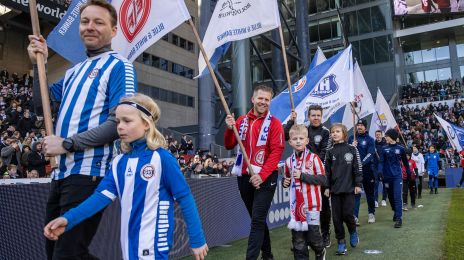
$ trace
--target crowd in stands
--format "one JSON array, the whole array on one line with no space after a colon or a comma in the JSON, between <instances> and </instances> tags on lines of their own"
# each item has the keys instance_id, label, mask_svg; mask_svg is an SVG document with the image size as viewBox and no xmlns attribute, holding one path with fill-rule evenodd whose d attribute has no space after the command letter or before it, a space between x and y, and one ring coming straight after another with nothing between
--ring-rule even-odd
<instances>
[{"instance_id":1,"label":"crowd in stands","mask_svg":"<svg viewBox=\"0 0 464 260\"><path fill-rule=\"evenodd\" d=\"M403 106L399 109L394 109L394 115L403 135L404 140L409 148L416 146L423 154L427 153L428 148L433 144L450 166L457 166L459 163L459 157L458 152L453 149L448 141L445 131L441 127L434 114L435 114L451 123L464 128L464 100L455 100L451 106L445 103L429 104L422 108L414 104Z\"/></svg>"},{"instance_id":2,"label":"crowd in stands","mask_svg":"<svg viewBox=\"0 0 464 260\"><path fill-rule=\"evenodd\" d=\"M180 143L174 139L172 135L166 135L165 137L168 143L168 148L171 153L175 155L181 168L181 170L186 178L195 177L201 175L214 176L219 177L219 176L223 177L230 176L233 165L233 161L223 160L219 160L218 156L208 151L198 150L194 151L193 141L189 139L184 135L181 139Z\"/></svg>"},{"instance_id":3,"label":"crowd in stands","mask_svg":"<svg viewBox=\"0 0 464 260\"><path fill-rule=\"evenodd\" d=\"M8 178L45 177L47 169L47 161L41 152L42 146L41 140L45 135L45 131L43 128L43 120L35 115L33 111L32 88L32 78L27 74L20 76L16 73L10 74L6 69L0 71L0 148L1 155L0 160L0 178L4 179Z\"/></svg>"},{"instance_id":4,"label":"crowd in stands","mask_svg":"<svg viewBox=\"0 0 464 260\"><path fill-rule=\"evenodd\" d=\"M455 99L463 97L463 86L461 81L457 80L453 80L449 79L449 80L443 82L435 81L425 82L421 82L417 84L411 84L405 85L400 88L400 94L399 105L410 104L437 101Z\"/></svg>"}]
</instances>

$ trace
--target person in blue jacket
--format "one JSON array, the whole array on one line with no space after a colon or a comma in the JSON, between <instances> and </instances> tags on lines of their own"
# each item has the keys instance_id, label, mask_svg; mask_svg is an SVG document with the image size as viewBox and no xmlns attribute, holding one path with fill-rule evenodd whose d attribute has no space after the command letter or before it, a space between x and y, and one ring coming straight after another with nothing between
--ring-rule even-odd
<instances>
[{"instance_id":1,"label":"person in blue jacket","mask_svg":"<svg viewBox=\"0 0 464 260\"><path fill-rule=\"evenodd\" d=\"M436 195L438 192L438 183L439 165L440 157L438 153L436 152L434 144L429 147L429 152L425 157L425 161L427 166L427 170L429 177L429 182L430 194L433 194L433 188L434 190Z\"/></svg>"},{"instance_id":2,"label":"person in blue jacket","mask_svg":"<svg viewBox=\"0 0 464 260\"><path fill-rule=\"evenodd\" d=\"M385 134L387 145L383 146L380 152L378 167L378 173L383 176L384 184L387 189L388 197L391 207L394 212L393 221L395 222L394 227L397 228L401 228L402 224L402 187L403 183L402 178L402 172L401 161L404 165L408 165L405 148L397 143L397 141L399 134L397 130L393 129L388 129ZM411 174L409 167L405 167L406 169L407 179L410 180Z\"/></svg>"},{"instance_id":3,"label":"person in blue jacket","mask_svg":"<svg viewBox=\"0 0 464 260\"><path fill-rule=\"evenodd\" d=\"M204 259L208 250L200 220L193 197L175 158L165 149L166 141L155 125L160 116L160 111L156 103L149 97L141 94L123 98L116 109L117 131L121 141L121 149L124 153L116 157L106 175L93 194L86 200L74 208L64 213L64 215L49 222L44 228L44 235L51 240L57 240L60 235L70 230L79 223L102 210L112 202L115 198L119 198L121 205L121 242L122 256L125 260L148 259L168 259L169 252L173 244L174 222L174 201L178 202L182 210L186 222L191 245L195 259Z\"/></svg>"},{"instance_id":4,"label":"person in blue jacket","mask_svg":"<svg viewBox=\"0 0 464 260\"><path fill-rule=\"evenodd\" d=\"M350 136L349 140L348 142L355 146L358 150L361 158L363 175L363 186L367 201L368 207L368 223L375 223L375 190L376 178L375 161L376 153L375 142L373 138L368 135L367 128L367 121L363 119L357 121L356 127L357 133L355 141L354 136ZM359 210L360 204L361 194L355 194L355 205L354 212L356 219L357 226L359 224Z\"/></svg>"}]
</instances>

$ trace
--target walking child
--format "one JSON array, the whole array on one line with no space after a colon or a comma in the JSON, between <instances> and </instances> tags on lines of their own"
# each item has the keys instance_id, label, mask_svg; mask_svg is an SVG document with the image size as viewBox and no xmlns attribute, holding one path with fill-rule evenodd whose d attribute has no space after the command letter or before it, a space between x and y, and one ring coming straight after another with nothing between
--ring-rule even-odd
<instances>
[{"instance_id":1,"label":"walking child","mask_svg":"<svg viewBox=\"0 0 464 260\"><path fill-rule=\"evenodd\" d=\"M395 222L394 227L397 228L402 228L402 187L403 183L401 162L405 165L409 165L404 147L398 144L397 141L399 134L395 129L389 129L385 134L387 144L381 149L379 158L378 171L383 177L385 186L386 186L391 207L394 212L393 221ZM411 172L409 167L406 167L406 178L408 181L411 177Z\"/></svg>"},{"instance_id":2,"label":"walking child","mask_svg":"<svg viewBox=\"0 0 464 260\"><path fill-rule=\"evenodd\" d=\"M306 147L309 141L307 128L303 125L293 125L289 132L289 143L294 150L293 154L285 161L285 178L283 184L285 188L290 187L290 198L291 220L288 226L292 233L292 239L294 259L298 260L309 259L308 244L315 251L316 255L315 259L325 259L325 248L320 230L320 213L322 205L322 200L320 191L322 186L326 184L326 179L323 164L317 154L313 153Z\"/></svg>"},{"instance_id":3,"label":"walking child","mask_svg":"<svg viewBox=\"0 0 464 260\"><path fill-rule=\"evenodd\" d=\"M165 149L166 141L155 125L160 117L160 111L156 103L150 97L140 94L134 96L123 98L116 110L117 131L121 141L121 148L124 153L116 157L106 175L93 194L83 202L63 215L49 222L44 229L44 234L48 239L57 240L59 236L68 231L82 221L101 211L117 197L121 203L121 243L123 259L127 260L144 259L168 259L169 251L173 245L174 219L174 201L177 201L182 209L195 259L204 259L208 249L199 217L193 197L174 157Z\"/></svg>"},{"instance_id":4,"label":"walking child","mask_svg":"<svg viewBox=\"0 0 464 260\"><path fill-rule=\"evenodd\" d=\"M356 228L354 213L355 195L362 191L362 180L363 176L360 156L355 146L346 143L348 137L346 126L339 124L334 124L330 129L331 135L334 145L327 152L325 162L325 166L328 183L324 195L331 198L332 210L332 215L335 232L338 243L337 255L342 255L346 254L345 230L343 224L344 222L348 229L350 236L350 245L355 248L359 242L359 237Z\"/></svg>"},{"instance_id":5,"label":"walking child","mask_svg":"<svg viewBox=\"0 0 464 260\"><path fill-rule=\"evenodd\" d=\"M411 208L415 208L416 194L416 177L418 173L418 168L415 161L411 159L411 154L407 152L408 165L406 165L410 168L411 174L411 176L408 180L405 165L402 164L403 182L403 210L407 211L408 209L408 190L411 198Z\"/></svg>"},{"instance_id":6,"label":"walking child","mask_svg":"<svg viewBox=\"0 0 464 260\"><path fill-rule=\"evenodd\" d=\"M440 158L438 153L436 152L434 144L429 147L429 152L425 157L426 164L429 177L429 182L430 194L433 194L433 189L435 190L435 194L439 193L438 192L438 182L439 166L439 162Z\"/></svg>"},{"instance_id":7,"label":"walking child","mask_svg":"<svg viewBox=\"0 0 464 260\"><path fill-rule=\"evenodd\" d=\"M425 161L423 156L422 153L421 154L416 146L414 146L413 149L413 153L411 157L415 162L417 166L418 172L418 190L417 188L418 199L421 199L422 189L423 177L425 170Z\"/></svg>"}]
</instances>

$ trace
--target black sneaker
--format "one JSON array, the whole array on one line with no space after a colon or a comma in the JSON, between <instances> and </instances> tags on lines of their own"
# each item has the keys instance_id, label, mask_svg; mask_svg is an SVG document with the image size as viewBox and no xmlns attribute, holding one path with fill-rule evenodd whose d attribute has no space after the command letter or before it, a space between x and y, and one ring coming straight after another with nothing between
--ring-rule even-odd
<instances>
[{"instance_id":1,"label":"black sneaker","mask_svg":"<svg viewBox=\"0 0 464 260\"><path fill-rule=\"evenodd\" d=\"M322 252L318 254L315 255L315 259L318 260L325 260L326 251L325 247Z\"/></svg>"},{"instance_id":2,"label":"black sneaker","mask_svg":"<svg viewBox=\"0 0 464 260\"><path fill-rule=\"evenodd\" d=\"M438 194L438 190L439 189L435 188L435 194Z\"/></svg>"},{"instance_id":3,"label":"black sneaker","mask_svg":"<svg viewBox=\"0 0 464 260\"><path fill-rule=\"evenodd\" d=\"M401 228L402 226L402 221L403 220L400 219L396 220L396 221L394 225L394 228Z\"/></svg>"},{"instance_id":4,"label":"black sneaker","mask_svg":"<svg viewBox=\"0 0 464 260\"><path fill-rule=\"evenodd\" d=\"M433 189L430 189L430 194L433 194Z\"/></svg>"},{"instance_id":5,"label":"black sneaker","mask_svg":"<svg viewBox=\"0 0 464 260\"><path fill-rule=\"evenodd\" d=\"M323 243L324 247L329 248L331 245L330 234L324 234L322 235Z\"/></svg>"},{"instance_id":6,"label":"black sneaker","mask_svg":"<svg viewBox=\"0 0 464 260\"><path fill-rule=\"evenodd\" d=\"M269 255L262 255L261 260L274 260L273 254L272 253Z\"/></svg>"}]
</instances>

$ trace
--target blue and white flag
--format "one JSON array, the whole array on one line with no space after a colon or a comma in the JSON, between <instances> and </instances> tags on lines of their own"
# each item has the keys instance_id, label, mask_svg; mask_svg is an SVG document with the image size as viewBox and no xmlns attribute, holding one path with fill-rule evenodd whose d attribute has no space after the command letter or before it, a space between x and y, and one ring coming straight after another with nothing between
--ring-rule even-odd
<instances>
[{"instance_id":1,"label":"blue and white flag","mask_svg":"<svg viewBox=\"0 0 464 260\"><path fill-rule=\"evenodd\" d=\"M369 135L375 138L375 132L380 129L384 134L388 129L393 128L397 129L397 123L385 98L379 88L377 94L375 108L376 111L372 117L369 131Z\"/></svg>"},{"instance_id":2,"label":"blue and white flag","mask_svg":"<svg viewBox=\"0 0 464 260\"><path fill-rule=\"evenodd\" d=\"M464 149L464 128L459 127L446 121L435 114L435 116L441 125L443 129L446 133L450 143L451 143L452 147L459 152L460 151Z\"/></svg>"},{"instance_id":3,"label":"blue and white flag","mask_svg":"<svg viewBox=\"0 0 464 260\"><path fill-rule=\"evenodd\" d=\"M280 20L277 2L276 0L219 0L216 5L203 40L203 46L210 61L214 63L213 56L217 62L222 55L228 49L227 43L252 37L276 28L280 26ZM199 66L199 77L208 73L206 63L201 53L200 53L198 62Z\"/></svg>"},{"instance_id":4,"label":"blue and white flag","mask_svg":"<svg viewBox=\"0 0 464 260\"><path fill-rule=\"evenodd\" d=\"M134 60L146 49L152 45L166 34L190 18L188 10L183 0L113 0L109 1L115 8L118 14L117 30L117 34L112 40L112 48L130 61ZM86 59L85 48L80 38L79 31L79 23L80 17L79 8L87 2L87 0L73 0L65 15L60 22L49 35L47 39L48 45L59 54L74 64Z\"/></svg>"},{"instance_id":5,"label":"blue and white flag","mask_svg":"<svg viewBox=\"0 0 464 260\"><path fill-rule=\"evenodd\" d=\"M309 71L310 70L317 66L326 60L327 60L323 52L320 48L318 45L317 50L313 58L309 67Z\"/></svg>"},{"instance_id":6,"label":"blue and white flag","mask_svg":"<svg viewBox=\"0 0 464 260\"><path fill-rule=\"evenodd\" d=\"M343 51L325 61L311 70L309 70L305 76L292 86L292 91L295 107L295 112L297 112L297 122L302 123L305 121L306 113L308 107L313 104L321 105L324 109L322 122L324 122L338 109L344 106L350 99L354 95L352 83L353 71L352 52L351 45ZM284 123L290 118L291 108L288 90L285 90L271 101L270 109L272 114Z\"/></svg>"},{"instance_id":7,"label":"blue and white flag","mask_svg":"<svg viewBox=\"0 0 464 260\"><path fill-rule=\"evenodd\" d=\"M353 78L354 90L354 95L352 100L356 103L355 111L357 116L357 119L361 119L371 114L375 113L375 105L371 94L363 76L359 66L355 61ZM353 126L352 111L351 104L346 104L345 108L342 122L347 128L349 131Z\"/></svg>"}]
</instances>

